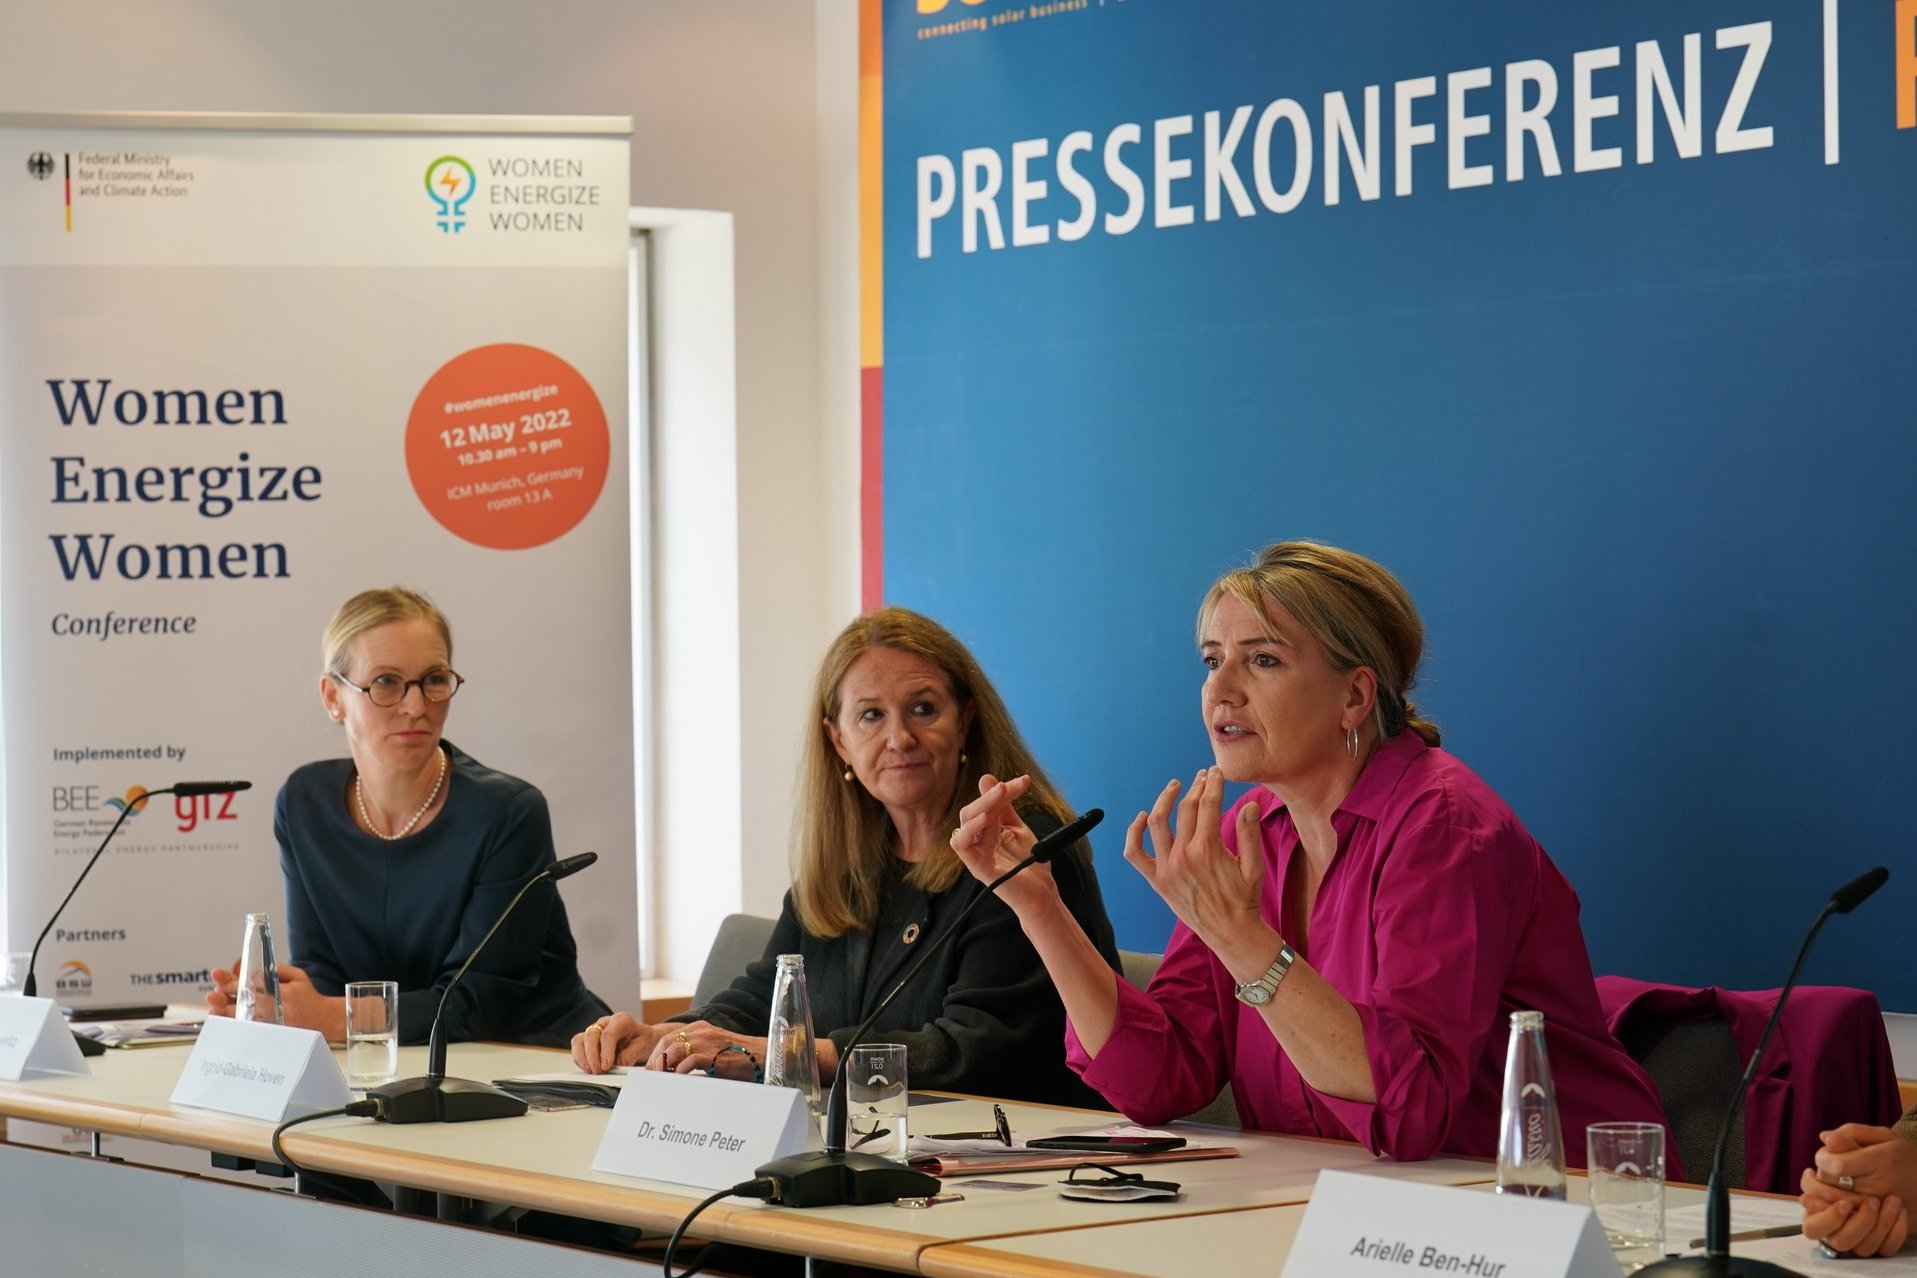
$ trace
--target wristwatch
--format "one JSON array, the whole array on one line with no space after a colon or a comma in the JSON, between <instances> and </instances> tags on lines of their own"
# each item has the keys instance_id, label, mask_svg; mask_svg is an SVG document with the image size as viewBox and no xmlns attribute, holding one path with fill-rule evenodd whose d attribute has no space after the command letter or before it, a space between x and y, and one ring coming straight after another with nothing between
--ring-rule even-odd
<instances>
[{"instance_id":1,"label":"wristwatch","mask_svg":"<svg viewBox=\"0 0 1917 1278\"><path fill-rule=\"evenodd\" d=\"M1264 974L1256 980L1235 985L1234 996L1243 1003L1256 1007L1268 1004L1285 978L1290 967L1298 956L1288 943L1281 940L1281 945L1277 956Z\"/></svg>"}]
</instances>

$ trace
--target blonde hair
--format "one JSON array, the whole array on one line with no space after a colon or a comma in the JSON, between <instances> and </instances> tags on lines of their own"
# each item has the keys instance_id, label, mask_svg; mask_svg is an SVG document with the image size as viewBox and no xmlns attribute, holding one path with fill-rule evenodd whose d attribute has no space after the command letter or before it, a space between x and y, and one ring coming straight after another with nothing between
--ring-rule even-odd
<instances>
[{"instance_id":1,"label":"blonde hair","mask_svg":"<svg viewBox=\"0 0 1917 1278\"><path fill-rule=\"evenodd\" d=\"M1407 591L1390 571L1360 554L1324 544L1301 540L1273 544L1261 552L1253 564L1226 573L1212 585L1199 609L1198 628L1201 636L1221 600L1228 594L1250 608L1275 640L1265 601L1275 601L1321 644L1335 672L1341 676L1363 666L1373 672L1377 687L1373 722L1381 742L1408 728L1433 747L1442 739L1437 725L1420 717L1407 695L1415 683L1424 643L1423 624Z\"/></svg>"},{"instance_id":2,"label":"blonde hair","mask_svg":"<svg viewBox=\"0 0 1917 1278\"><path fill-rule=\"evenodd\" d=\"M434 625L444 639L448 663L452 660L453 642L449 623L437 606L424 594L396 586L364 591L347 600L336 612L324 631L322 638L322 667L324 673L345 675L352 645L359 636L377 627L399 621L424 620Z\"/></svg>"},{"instance_id":3,"label":"blonde hair","mask_svg":"<svg viewBox=\"0 0 1917 1278\"><path fill-rule=\"evenodd\" d=\"M833 749L825 724L838 721L842 680L855 661L871 648L888 648L915 654L930 663L946 680L959 714L973 710L945 826L956 827L959 808L977 794L978 777L987 773L1004 779L1029 774L1033 785L1018 806L1023 813L1041 809L1063 822L1071 812L1023 741L1002 700L967 648L937 622L904 608L887 607L854 619L829 646L815 680L793 835L793 902L800 924L813 936L828 938L875 927L885 875L896 850L896 834L883 805L855 780L844 779L845 766ZM936 894L950 889L965 871L955 852L943 844L912 865L907 879L914 887Z\"/></svg>"}]
</instances>

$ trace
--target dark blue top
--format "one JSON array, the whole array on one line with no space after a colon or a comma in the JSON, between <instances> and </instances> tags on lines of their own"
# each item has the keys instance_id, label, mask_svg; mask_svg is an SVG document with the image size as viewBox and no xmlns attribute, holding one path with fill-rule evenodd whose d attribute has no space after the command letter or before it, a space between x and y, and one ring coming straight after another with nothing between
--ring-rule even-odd
<instances>
[{"instance_id":1,"label":"dark blue top","mask_svg":"<svg viewBox=\"0 0 1917 1278\"><path fill-rule=\"evenodd\" d=\"M390 842L362 831L350 816L355 768L350 758L315 762L294 771L277 796L274 823L285 883L290 961L307 971L320 993L338 997L347 981L381 979L399 983L399 1037L404 1044L426 1043L440 998L455 974L525 881L555 861L548 805L541 791L522 780L488 769L448 742L441 742L450 759L446 804L424 830ZM446 1040L491 1040L559 1047L609 1008L583 985L565 907L554 885L544 882L528 894L464 978L445 1009Z\"/></svg>"}]
</instances>

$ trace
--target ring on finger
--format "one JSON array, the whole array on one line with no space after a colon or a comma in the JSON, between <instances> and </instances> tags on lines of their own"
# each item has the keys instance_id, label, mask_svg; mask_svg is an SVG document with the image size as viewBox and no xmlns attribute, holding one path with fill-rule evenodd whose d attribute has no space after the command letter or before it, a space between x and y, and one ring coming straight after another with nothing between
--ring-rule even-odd
<instances>
[{"instance_id":1,"label":"ring on finger","mask_svg":"<svg viewBox=\"0 0 1917 1278\"><path fill-rule=\"evenodd\" d=\"M679 1031L676 1035L676 1040L679 1045L689 1053L691 1050L691 1044L687 1034L683 1031Z\"/></svg>"},{"instance_id":2,"label":"ring on finger","mask_svg":"<svg viewBox=\"0 0 1917 1278\"><path fill-rule=\"evenodd\" d=\"M1836 1181L1838 1187L1847 1191L1854 1190L1855 1184L1854 1176L1848 1175L1840 1175Z\"/></svg>"}]
</instances>

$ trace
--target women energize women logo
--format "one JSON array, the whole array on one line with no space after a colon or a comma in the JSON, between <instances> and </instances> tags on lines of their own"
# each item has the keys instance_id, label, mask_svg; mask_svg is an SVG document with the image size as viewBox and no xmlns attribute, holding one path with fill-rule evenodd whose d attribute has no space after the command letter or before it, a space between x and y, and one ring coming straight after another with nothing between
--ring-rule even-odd
<instances>
[{"instance_id":1,"label":"women energize women logo","mask_svg":"<svg viewBox=\"0 0 1917 1278\"><path fill-rule=\"evenodd\" d=\"M427 166L424 177L425 187L436 207L438 227L444 233L456 233L464 229L466 222L465 208L476 190L476 175L471 165L458 155L445 155L434 160Z\"/></svg>"}]
</instances>

